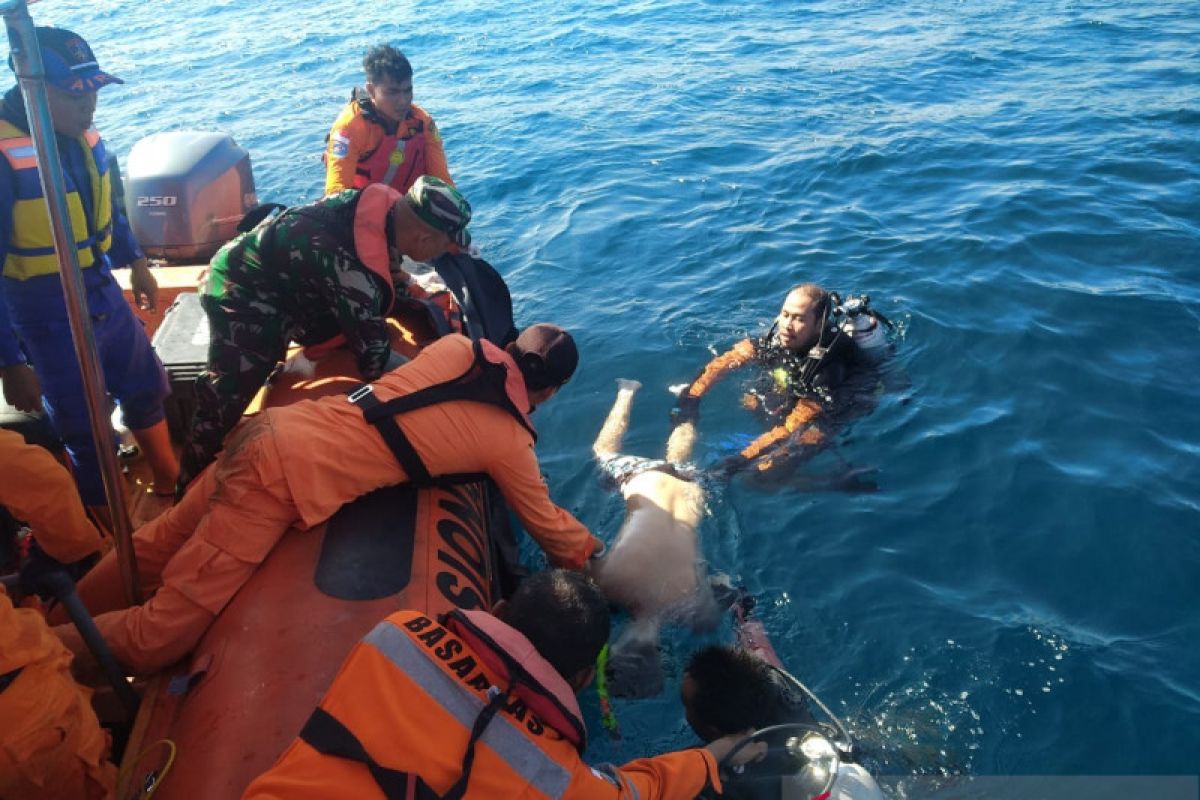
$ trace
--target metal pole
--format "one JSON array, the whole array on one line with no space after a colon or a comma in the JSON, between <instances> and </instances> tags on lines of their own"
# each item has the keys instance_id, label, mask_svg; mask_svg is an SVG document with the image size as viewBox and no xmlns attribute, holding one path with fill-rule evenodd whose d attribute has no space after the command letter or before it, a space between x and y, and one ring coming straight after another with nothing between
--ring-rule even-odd
<instances>
[{"instance_id":1,"label":"metal pole","mask_svg":"<svg viewBox=\"0 0 1200 800\"><path fill-rule=\"evenodd\" d=\"M33 25L24 0L0 4L0 12L4 16L16 74L26 105L42 189L47 205L76 355L79 362L92 431L112 520L119 567L127 602L131 605L139 604L141 595L124 490L115 448L109 413L109 399L96 350L91 321L86 302L86 291L67 206L62 168L48 105L44 68Z\"/></svg>"}]
</instances>

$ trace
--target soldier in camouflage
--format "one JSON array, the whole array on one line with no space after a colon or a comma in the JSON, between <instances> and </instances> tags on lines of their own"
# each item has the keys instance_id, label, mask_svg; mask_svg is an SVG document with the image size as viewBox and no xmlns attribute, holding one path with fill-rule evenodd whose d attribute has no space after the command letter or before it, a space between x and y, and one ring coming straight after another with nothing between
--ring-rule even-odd
<instances>
[{"instance_id":1,"label":"soldier in camouflage","mask_svg":"<svg viewBox=\"0 0 1200 800\"><path fill-rule=\"evenodd\" d=\"M228 243L212 259L200 297L210 328L208 363L196 382L196 411L182 461L179 492L215 458L223 440L294 341L309 348L346 343L357 358L362 378L371 382L402 359L392 352L385 318L396 299L396 287L409 277L401 268L402 256L421 262L438 257L452 245L469 246L470 206L457 190L434 176L421 176L404 195L382 184L337 193L313 204L288 209Z\"/></svg>"}]
</instances>

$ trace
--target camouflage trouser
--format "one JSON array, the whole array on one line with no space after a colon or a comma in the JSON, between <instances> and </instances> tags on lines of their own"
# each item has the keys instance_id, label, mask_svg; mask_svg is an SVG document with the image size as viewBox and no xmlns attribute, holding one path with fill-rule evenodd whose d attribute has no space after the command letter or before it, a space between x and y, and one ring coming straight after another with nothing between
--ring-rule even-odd
<instances>
[{"instance_id":1,"label":"camouflage trouser","mask_svg":"<svg viewBox=\"0 0 1200 800\"><path fill-rule=\"evenodd\" d=\"M285 358L291 331L284 312L273 309L260 300L248 308L227 296L222 298L202 293L200 300L209 321L210 339L207 369L198 376L195 384L196 406L189 439L181 457L180 487L184 487L214 460L221 447L224 436L232 429L279 362Z\"/></svg>"}]
</instances>

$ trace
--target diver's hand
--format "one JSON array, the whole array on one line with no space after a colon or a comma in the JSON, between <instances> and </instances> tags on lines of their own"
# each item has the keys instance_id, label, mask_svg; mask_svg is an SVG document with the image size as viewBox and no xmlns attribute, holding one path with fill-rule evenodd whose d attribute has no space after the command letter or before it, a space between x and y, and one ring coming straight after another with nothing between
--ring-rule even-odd
<instances>
[{"instance_id":1,"label":"diver's hand","mask_svg":"<svg viewBox=\"0 0 1200 800\"><path fill-rule=\"evenodd\" d=\"M706 747L714 757L719 764L725 759L734 748L748 736L753 735L753 729L740 733L727 735L708 743ZM723 766L741 766L762 759L766 754L768 748L766 742L756 742L740 749L730 764Z\"/></svg>"},{"instance_id":2,"label":"diver's hand","mask_svg":"<svg viewBox=\"0 0 1200 800\"><path fill-rule=\"evenodd\" d=\"M617 379L618 391L624 391L635 392L639 390L643 385L637 380L621 378Z\"/></svg>"},{"instance_id":3,"label":"diver's hand","mask_svg":"<svg viewBox=\"0 0 1200 800\"><path fill-rule=\"evenodd\" d=\"M672 428L688 422L694 424L698 422L699 414L700 398L690 395L685 390L680 394L677 402L670 412L670 423Z\"/></svg>"},{"instance_id":4,"label":"diver's hand","mask_svg":"<svg viewBox=\"0 0 1200 800\"><path fill-rule=\"evenodd\" d=\"M43 409L41 397L40 382L34 370L27 364L16 364L0 369L0 381L3 385L4 398L9 405L24 413L40 413Z\"/></svg>"},{"instance_id":5,"label":"diver's hand","mask_svg":"<svg viewBox=\"0 0 1200 800\"><path fill-rule=\"evenodd\" d=\"M131 290L135 301L139 308L146 311L155 311L157 307L157 294L158 288L156 279L151 270L147 258L143 257L136 260L129 265L131 271L130 278Z\"/></svg>"},{"instance_id":6,"label":"diver's hand","mask_svg":"<svg viewBox=\"0 0 1200 800\"><path fill-rule=\"evenodd\" d=\"M708 469L709 474L718 479L728 479L733 477L733 475L745 468L751 461L740 454L735 454L722 459Z\"/></svg>"}]
</instances>

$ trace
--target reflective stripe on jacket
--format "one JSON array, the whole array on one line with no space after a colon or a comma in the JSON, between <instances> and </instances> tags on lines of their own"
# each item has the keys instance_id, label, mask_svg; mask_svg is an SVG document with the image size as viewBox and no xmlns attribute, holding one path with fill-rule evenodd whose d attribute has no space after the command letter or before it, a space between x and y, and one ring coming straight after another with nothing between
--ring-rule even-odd
<instances>
[{"instance_id":1,"label":"reflective stripe on jacket","mask_svg":"<svg viewBox=\"0 0 1200 800\"><path fill-rule=\"evenodd\" d=\"M13 171L15 180L11 235L3 268L4 277L23 280L59 272L59 263L55 253L52 231L40 180L32 139L9 121L0 120L0 149ZM112 238L112 214L111 185L107 159L99 133L92 127L80 139L90 182L88 192L92 201L91 215L89 219L80 190L69 173L64 174L68 209L81 267L86 268L96 264L98 254L108 252Z\"/></svg>"},{"instance_id":2,"label":"reflective stripe on jacket","mask_svg":"<svg viewBox=\"0 0 1200 800\"><path fill-rule=\"evenodd\" d=\"M395 133L384 135L373 153L359 161L354 185L359 189L373 183L380 183L405 192L426 170L426 136L423 125L418 119L415 131L406 138L402 138Z\"/></svg>"},{"instance_id":3,"label":"reflective stripe on jacket","mask_svg":"<svg viewBox=\"0 0 1200 800\"><path fill-rule=\"evenodd\" d=\"M247 788L246 798L374 798L446 796L464 775L464 759L475 723L490 705L499 709L478 738L465 787L465 796L521 798L691 798L717 780L713 757L704 750L692 750L636 761L619 769L593 770L580 757L582 720L569 686L520 633L484 612L454 612L440 624L419 611L400 611L384 620L352 651L301 737L285 751L276 765ZM525 673L516 684L496 665L496 656L517 660Z\"/></svg>"}]
</instances>

